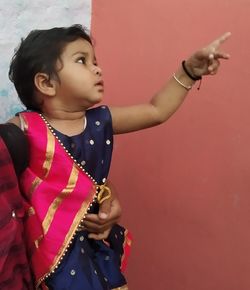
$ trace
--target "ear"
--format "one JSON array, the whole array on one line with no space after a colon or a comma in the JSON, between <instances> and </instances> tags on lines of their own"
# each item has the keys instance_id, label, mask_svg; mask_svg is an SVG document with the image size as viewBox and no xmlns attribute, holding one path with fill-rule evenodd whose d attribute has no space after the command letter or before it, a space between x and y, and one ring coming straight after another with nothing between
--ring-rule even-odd
<instances>
[{"instance_id":1,"label":"ear","mask_svg":"<svg viewBox=\"0 0 250 290\"><path fill-rule=\"evenodd\" d=\"M47 74L43 73L37 73L34 78L34 83L38 91L45 95L52 96L54 96L56 93L56 81L53 79L49 79L49 77Z\"/></svg>"}]
</instances>

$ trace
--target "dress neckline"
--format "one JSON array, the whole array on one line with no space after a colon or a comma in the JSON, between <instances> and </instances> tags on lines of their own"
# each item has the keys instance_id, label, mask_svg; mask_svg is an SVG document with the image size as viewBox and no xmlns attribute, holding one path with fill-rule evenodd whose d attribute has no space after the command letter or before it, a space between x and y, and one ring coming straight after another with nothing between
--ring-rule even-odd
<instances>
[{"instance_id":1,"label":"dress neckline","mask_svg":"<svg viewBox=\"0 0 250 290\"><path fill-rule=\"evenodd\" d=\"M84 121L84 126L82 132L81 132L78 134L70 136L61 132L62 131L59 131L52 126L50 124L50 126L54 131L55 132L57 133L55 134L60 134L61 136L65 136L67 138L76 138L83 135L85 132L87 125L87 119L85 114Z\"/></svg>"}]
</instances>

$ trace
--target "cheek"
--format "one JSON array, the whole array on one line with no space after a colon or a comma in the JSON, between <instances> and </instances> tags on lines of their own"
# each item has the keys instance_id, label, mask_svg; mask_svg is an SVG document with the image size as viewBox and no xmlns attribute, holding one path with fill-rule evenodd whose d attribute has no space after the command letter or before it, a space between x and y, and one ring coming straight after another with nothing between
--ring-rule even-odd
<instances>
[{"instance_id":1,"label":"cheek","mask_svg":"<svg viewBox=\"0 0 250 290\"><path fill-rule=\"evenodd\" d=\"M77 90L86 91L91 90L94 86L95 81L91 72L84 70L83 69L79 67L80 68L75 68L71 70L70 69L61 73L59 76L61 81L61 89L67 90L68 91L73 90L71 91Z\"/></svg>"}]
</instances>

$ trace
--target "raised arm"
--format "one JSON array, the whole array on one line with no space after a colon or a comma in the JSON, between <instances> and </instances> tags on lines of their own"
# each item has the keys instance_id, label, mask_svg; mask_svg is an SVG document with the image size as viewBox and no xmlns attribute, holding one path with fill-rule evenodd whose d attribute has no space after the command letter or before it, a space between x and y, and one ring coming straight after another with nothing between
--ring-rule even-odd
<instances>
[{"instance_id":1,"label":"raised arm","mask_svg":"<svg viewBox=\"0 0 250 290\"><path fill-rule=\"evenodd\" d=\"M216 74L220 64L219 59L229 59L229 54L220 51L221 44L230 37L231 33L227 32L215 40L205 47L199 50L192 55L185 61L184 66L181 66L178 70L167 82L160 91L153 96L149 103L126 107L112 107L110 108L113 121L113 129L115 134L127 133L158 125L164 122L177 110L184 100L188 92L194 84L196 80L205 75L212 75Z\"/></svg>"}]
</instances>

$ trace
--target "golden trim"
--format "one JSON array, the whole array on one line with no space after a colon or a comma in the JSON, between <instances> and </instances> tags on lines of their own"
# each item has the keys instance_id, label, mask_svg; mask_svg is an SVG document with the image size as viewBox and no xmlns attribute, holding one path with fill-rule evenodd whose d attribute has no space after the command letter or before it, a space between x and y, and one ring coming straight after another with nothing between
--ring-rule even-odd
<instances>
[{"instance_id":1,"label":"golden trim","mask_svg":"<svg viewBox=\"0 0 250 290\"><path fill-rule=\"evenodd\" d=\"M28 192L28 197L30 198L33 193L40 184L41 184L42 181L38 176L36 177L35 178L31 184L30 188Z\"/></svg>"},{"instance_id":2,"label":"golden trim","mask_svg":"<svg viewBox=\"0 0 250 290\"><path fill-rule=\"evenodd\" d=\"M78 180L79 172L75 166L74 164L68 181L68 182L67 186L62 190L60 194L56 197L50 206L44 219L42 223L42 224L44 235L46 235L50 227L54 217L59 207L64 200L74 189Z\"/></svg>"},{"instance_id":3,"label":"golden trim","mask_svg":"<svg viewBox=\"0 0 250 290\"><path fill-rule=\"evenodd\" d=\"M51 167L55 150L55 139L53 135L47 127L46 125L47 135L47 143L46 147L45 160L44 160L42 169L43 171L43 176L41 176L41 178L37 176L32 183L28 193L28 196L31 197L31 196L37 188L48 175Z\"/></svg>"},{"instance_id":4,"label":"golden trim","mask_svg":"<svg viewBox=\"0 0 250 290\"><path fill-rule=\"evenodd\" d=\"M44 176L45 179L48 176L50 168L51 168L55 150L55 139L53 135L50 131L48 127L46 125L47 134L47 138L46 155L45 160L43 164Z\"/></svg>"},{"instance_id":5,"label":"golden trim","mask_svg":"<svg viewBox=\"0 0 250 290\"><path fill-rule=\"evenodd\" d=\"M65 252L65 250L68 246L70 242L73 237L80 222L85 215L88 210L90 205L93 201L94 195L95 197L95 192L94 187L88 198L82 204L80 209L76 215L68 232L64 240L63 244L58 252L58 254L55 258L50 269L52 273L52 271L56 265L62 257Z\"/></svg>"},{"instance_id":6,"label":"golden trim","mask_svg":"<svg viewBox=\"0 0 250 290\"><path fill-rule=\"evenodd\" d=\"M38 250L39 246L40 243L44 237L44 235L40 235L37 240L34 241L35 246Z\"/></svg>"},{"instance_id":7,"label":"golden trim","mask_svg":"<svg viewBox=\"0 0 250 290\"><path fill-rule=\"evenodd\" d=\"M58 252L57 256L55 257L49 270L49 271L38 279L36 285L36 289L38 289L39 285L48 277L49 277L52 272L56 269L59 264L60 260L62 260L67 251L70 244L74 236L77 231L77 228L87 212L94 200L96 191L95 190L95 186L93 186L93 188L88 197L82 204L81 207L76 215L68 232L61 247Z\"/></svg>"}]
</instances>

